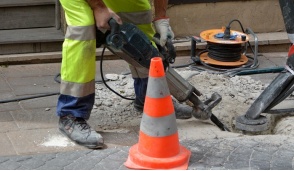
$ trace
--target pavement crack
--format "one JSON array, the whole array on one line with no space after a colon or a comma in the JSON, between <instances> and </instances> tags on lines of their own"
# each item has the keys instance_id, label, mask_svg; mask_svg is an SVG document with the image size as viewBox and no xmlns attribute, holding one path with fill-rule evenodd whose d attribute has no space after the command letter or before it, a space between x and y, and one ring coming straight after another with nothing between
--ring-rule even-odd
<instances>
[{"instance_id":1,"label":"pavement crack","mask_svg":"<svg viewBox=\"0 0 294 171\"><path fill-rule=\"evenodd\" d=\"M43 161L43 164L35 168L34 170L42 170L37 168L40 168L45 165L46 165L46 163L58 157L57 156L58 153L55 153L55 157L53 157L45 161Z\"/></svg>"},{"instance_id":2,"label":"pavement crack","mask_svg":"<svg viewBox=\"0 0 294 171\"><path fill-rule=\"evenodd\" d=\"M250 153L249 164L249 170L251 170L251 162L253 154L255 151L253 147L251 154Z\"/></svg>"},{"instance_id":3,"label":"pavement crack","mask_svg":"<svg viewBox=\"0 0 294 171\"><path fill-rule=\"evenodd\" d=\"M280 146L278 146L276 151L273 153L272 152L270 163L270 170L272 168L273 164L273 160L274 156L279 150Z\"/></svg>"},{"instance_id":4,"label":"pavement crack","mask_svg":"<svg viewBox=\"0 0 294 171\"><path fill-rule=\"evenodd\" d=\"M95 167L97 166L103 161L111 155L118 153L120 151L117 151L110 153L103 158L98 161L97 162L94 166L93 168L97 168ZM105 168L104 164L103 166L102 164L103 170L110 170L106 168Z\"/></svg>"},{"instance_id":5,"label":"pavement crack","mask_svg":"<svg viewBox=\"0 0 294 171\"><path fill-rule=\"evenodd\" d=\"M124 168L124 163L123 163L119 166L119 170L122 170L120 169Z\"/></svg>"},{"instance_id":6,"label":"pavement crack","mask_svg":"<svg viewBox=\"0 0 294 171\"><path fill-rule=\"evenodd\" d=\"M241 145L238 146L233 150L230 152L226 160L227 161L229 161L229 159L233 152L234 153L240 146ZM223 163L226 164L226 163L227 162Z\"/></svg>"},{"instance_id":7,"label":"pavement crack","mask_svg":"<svg viewBox=\"0 0 294 171\"><path fill-rule=\"evenodd\" d=\"M7 133L4 134L7 136L10 143L11 145L12 143L13 150L17 153L15 154L20 155L17 151L14 145L13 146L13 142L10 137ZM10 115L13 117L14 121L15 121L15 117L14 119L13 115ZM18 127L19 128L20 128L16 122L15 122L16 124ZM10 111L9 113L11 114Z\"/></svg>"},{"instance_id":8,"label":"pavement crack","mask_svg":"<svg viewBox=\"0 0 294 171\"><path fill-rule=\"evenodd\" d=\"M14 168L14 170L19 170L17 169L21 168L22 165L17 166L19 167Z\"/></svg>"},{"instance_id":9,"label":"pavement crack","mask_svg":"<svg viewBox=\"0 0 294 171\"><path fill-rule=\"evenodd\" d=\"M27 157L17 160L17 162L21 162L29 160L33 158L34 157L31 156Z\"/></svg>"},{"instance_id":10,"label":"pavement crack","mask_svg":"<svg viewBox=\"0 0 294 171\"><path fill-rule=\"evenodd\" d=\"M82 155L81 155L75 159L73 159L75 160L65 166L63 166L63 170L69 170L64 167L66 167L77 162L78 160L79 162L79 159L84 157L89 154L93 152L94 150L86 152Z\"/></svg>"},{"instance_id":11,"label":"pavement crack","mask_svg":"<svg viewBox=\"0 0 294 171\"><path fill-rule=\"evenodd\" d=\"M103 159L101 160L103 160L110 156L114 154L119 153L119 151L115 151L111 153L110 153Z\"/></svg>"},{"instance_id":12,"label":"pavement crack","mask_svg":"<svg viewBox=\"0 0 294 171\"><path fill-rule=\"evenodd\" d=\"M8 159L1 161L0 164L4 163L10 160L11 159Z\"/></svg>"}]
</instances>

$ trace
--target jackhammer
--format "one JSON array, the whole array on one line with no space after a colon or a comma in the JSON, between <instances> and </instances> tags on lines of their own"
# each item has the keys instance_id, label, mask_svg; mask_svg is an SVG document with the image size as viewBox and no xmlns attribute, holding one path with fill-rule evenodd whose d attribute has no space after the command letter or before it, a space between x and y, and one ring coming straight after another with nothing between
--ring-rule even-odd
<instances>
[{"instance_id":1,"label":"jackhammer","mask_svg":"<svg viewBox=\"0 0 294 171\"><path fill-rule=\"evenodd\" d=\"M171 40L169 39L164 47L160 46L158 42L160 35L156 34L154 37L154 41L156 44L157 48L153 46L151 42L145 34L134 25L130 23L124 23L120 26L114 19L110 19L109 24L111 29L109 33L105 36L106 42L106 48L110 50L114 54L123 59L128 63L136 67L148 69L151 61L151 58L156 57L162 57L166 73L166 78L171 95L173 96L180 102L190 101L193 105L193 109L192 114L195 118L202 120L206 120L210 118L212 122L218 126L221 130L226 131L231 131L212 113L212 109L223 99L217 92L213 93L211 97L203 102L197 97L203 95L198 90L176 72L169 64L174 62L176 57L176 52Z\"/></svg>"},{"instance_id":2,"label":"jackhammer","mask_svg":"<svg viewBox=\"0 0 294 171\"><path fill-rule=\"evenodd\" d=\"M254 102L247 111L245 115L240 116L236 118L236 128L240 130L252 132L258 132L267 130L270 127L265 116L261 115L261 113L276 114L282 114L287 113L294 112L294 108L286 109L272 109L290 95L294 90L294 29L294 1L284 0L279 0L280 6L282 13L287 33L292 45L289 50L288 57L285 68L269 85L260 95Z\"/></svg>"}]
</instances>

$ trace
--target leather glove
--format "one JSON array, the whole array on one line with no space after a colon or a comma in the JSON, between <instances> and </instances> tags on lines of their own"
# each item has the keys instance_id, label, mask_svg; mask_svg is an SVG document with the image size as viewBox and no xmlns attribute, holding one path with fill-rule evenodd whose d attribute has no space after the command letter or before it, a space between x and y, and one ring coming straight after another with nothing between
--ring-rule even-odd
<instances>
[{"instance_id":1,"label":"leather glove","mask_svg":"<svg viewBox=\"0 0 294 171\"><path fill-rule=\"evenodd\" d=\"M170 26L169 22L169 18L163 18L165 19L160 19L153 21L153 22L156 32L160 34L160 44L163 48L165 45L168 37L169 38L174 39L174 34Z\"/></svg>"}]
</instances>

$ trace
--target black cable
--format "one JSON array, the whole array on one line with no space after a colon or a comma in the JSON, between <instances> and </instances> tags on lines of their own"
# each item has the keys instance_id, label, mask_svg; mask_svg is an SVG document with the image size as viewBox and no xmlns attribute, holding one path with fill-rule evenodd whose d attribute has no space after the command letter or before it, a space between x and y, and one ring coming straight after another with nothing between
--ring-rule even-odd
<instances>
[{"instance_id":1,"label":"black cable","mask_svg":"<svg viewBox=\"0 0 294 171\"><path fill-rule=\"evenodd\" d=\"M230 28L230 26L234 21L238 22L243 32L245 33L245 31L242 24L241 23L238 19L234 19L230 21L228 25Z\"/></svg>"},{"instance_id":2,"label":"black cable","mask_svg":"<svg viewBox=\"0 0 294 171\"><path fill-rule=\"evenodd\" d=\"M251 62L255 59L253 57L247 56L248 60L249 58L249 62L246 62L248 63L244 65L240 68L231 68L227 69L226 67L226 69L217 67L212 66L214 65L209 65L204 62L200 60L199 63L203 66L205 67L199 68L199 66L195 66L191 65L190 68L192 69L197 68L195 69L200 70L207 71L207 69L213 70L217 72L212 72L210 73L221 74L227 74L231 72L236 72L247 68L251 69L253 68L248 68L249 67L251 66L253 62ZM207 51L203 51L201 52L196 56L200 56L201 54L206 52Z\"/></svg>"},{"instance_id":3,"label":"black cable","mask_svg":"<svg viewBox=\"0 0 294 171\"><path fill-rule=\"evenodd\" d=\"M60 84L62 82L57 78L60 77L60 73L59 73L55 75L54 80L56 82Z\"/></svg>"},{"instance_id":4,"label":"black cable","mask_svg":"<svg viewBox=\"0 0 294 171\"><path fill-rule=\"evenodd\" d=\"M27 100L37 98L51 96L55 95L59 95L61 93L57 92L59 93L51 93L40 95L31 96L20 98L12 99L8 100L4 100L0 101L0 104L14 102L18 102L23 100Z\"/></svg>"},{"instance_id":5,"label":"black cable","mask_svg":"<svg viewBox=\"0 0 294 171\"><path fill-rule=\"evenodd\" d=\"M127 100L134 100L136 99L132 98L125 97L118 93L108 86L104 78L103 73L102 65L103 61L104 54L106 47L104 46L102 51L100 65L100 72L102 80L102 81L107 88L120 97Z\"/></svg>"},{"instance_id":6,"label":"black cable","mask_svg":"<svg viewBox=\"0 0 294 171\"><path fill-rule=\"evenodd\" d=\"M230 21L229 26L230 28L230 26L234 21L238 22L240 26L243 33L245 33L245 31L241 22L237 19L234 19ZM249 41L247 43L250 48L252 52L253 54L254 52L254 51Z\"/></svg>"},{"instance_id":7,"label":"black cable","mask_svg":"<svg viewBox=\"0 0 294 171\"><path fill-rule=\"evenodd\" d=\"M241 44L221 44L217 43L207 42L207 46L208 56L213 59L218 61L227 62L233 62L237 61L241 59L242 48Z\"/></svg>"}]
</instances>

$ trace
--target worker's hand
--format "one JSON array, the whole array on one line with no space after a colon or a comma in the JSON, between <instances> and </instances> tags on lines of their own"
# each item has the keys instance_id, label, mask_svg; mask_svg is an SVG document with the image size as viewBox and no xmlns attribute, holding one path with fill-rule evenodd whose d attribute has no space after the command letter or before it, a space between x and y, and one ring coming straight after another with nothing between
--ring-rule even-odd
<instances>
[{"instance_id":1,"label":"worker's hand","mask_svg":"<svg viewBox=\"0 0 294 171\"><path fill-rule=\"evenodd\" d=\"M162 47L165 46L167 39L168 38L174 39L174 34L170 26L169 22L169 18L163 18L165 19L160 19L153 21L154 26L156 30L156 32L160 34L160 44Z\"/></svg>"},{"instance_id":2,"label":"worker's hand","mask_svg":"<svg viewBox=\"0 0 294 171\"><path fill-rule=\"evenodd\" d=\"M96 8L93 10L96 23L97 28L104 33L108 30L110 29L110 27L108 23L108 22L112 17L118 24L122 24L122 21L120 17L110 9L106 7L99 7L101 8Z\"/></svg>"}]
</instances>

